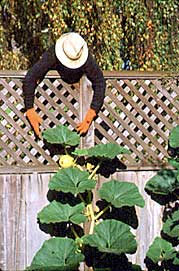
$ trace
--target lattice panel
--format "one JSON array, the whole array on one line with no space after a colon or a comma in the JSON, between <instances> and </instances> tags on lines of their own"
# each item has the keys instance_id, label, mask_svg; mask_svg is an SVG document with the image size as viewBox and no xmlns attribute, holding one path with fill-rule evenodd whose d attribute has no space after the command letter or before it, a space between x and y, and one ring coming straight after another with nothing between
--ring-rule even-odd
<instances>
[{"instance_id":1,"label":"lattice panel","mask_svg":"<svg viewBox=\"0 0 179 271\"><path fill-rule=\"evenodd\" d=\"M162 80L156 79L149 80L139 79L130 80L126 79L122 80L107 80L107 93L103 109L95 123L95 142L97 143L101 142L105 143L109 141L117 142L121 145L127 146L132 152L132 154L125 157L126 164L135 166L134 165L142 167L151 165L156 166L160 166L166 163L168 140L170 130L179 123L179 88L177 84L177 80L171 78Z\"/></svg>"},{"instance_id":2,"label":"lattice panel","mask_svg":"<svg viewBox=\"0 0 179 271\"><path fill-rule=\"evenodd\" d=\"M141 75L128 72L126 73L108 72L105 76L107 84L106 95L103 107L94 123L94 144L110 142L115 142L131 150L131 154L124 157L123 162L129 167L141 168L146 167L158 167L166 163L168 141L168 137L171 129L179 123L179 89L177 80L177 76L173 77L163 76L163 80L159 74L149 74ZM56 153L56 149L52 149L42 140L36 138L24 114L24 107L22 95L22 80L25 74L21 72L15 74L6 72L0 74L0 167L28 167L45 168L46 165L54 167L59 158ZM37 111L43 120L42 130L56 125L60 123L74 130L79 120L80 110L83 106L83 100L80 94L81 88L80 83L72 86L63 82L57 74L47 76L39 85L36 91L35 106ZM86 138L92 136L87 134ZM86 103L83 107L87 108ZM86 99L89 104L90 100Z\"/></svg>"},{"instance_id":3,"label":"lattice panel","mask_svg":"<svg viewBox=\"0 0 179 271\"><path fill-rule=\"evenodd\" d=\"M7 78L5 79L0 79L0 166L13 166L26 167L27 165L39 167L43 165L55 165L58 158L55 154L54 150L42 140L37 139L32 131L31 127L24 114L24 105L22 95L22 80L17 78ZM71 86L67 85L59 78L47 78L42 82L40 83L36 91L35 106L37 111L42 118L43 119L42 130L56 125L60 123L67 126L72 130L74 129L78 120L79 103L78 98L79 98L78 89L79 85Z\"/></svg>"}]
</instances>

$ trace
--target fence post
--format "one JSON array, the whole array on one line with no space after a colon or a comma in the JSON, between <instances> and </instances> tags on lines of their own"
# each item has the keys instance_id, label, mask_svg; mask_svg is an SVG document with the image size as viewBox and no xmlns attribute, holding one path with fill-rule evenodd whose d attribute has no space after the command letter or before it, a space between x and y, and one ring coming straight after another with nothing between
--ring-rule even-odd
<instances>
[{"instance_id":1,"label":"fence post","mask_svg":"<svg viewBox=\"0 0 179 271\"><path fill-rule=\"evenodd\" d=\"M91 83L87 78L86 76L83 76L80 81L80 101L79 99L80 105L80 114L79 116L80 122L84 119L85 115L88 110L89 109L92 98L93 92L91 85ZM87 133L84 137L81 137L80 147L83 148L89 148L93 146L94 146L94 124L93 121Z\"/></svg>"},{"instance_id":2,"label":"fence post","mask_svg":"<svg viewBox=\"0 0 179 271\"><path fill-rule=\"evenodd\" d=\"M79 99L80 107L80 113L79 118L80 122L84 119L85 115L88 110L89 109L92 98L93 92L91 85L91 83L87 78L86 76L83 76L80 81L80 101ZM89 148L93 146L94 146L94 124L93 121L86 135L80 139L80 147L83 148ZM92 269L87 267L85 264L86 263L82 263L80 267L80 271L91 271ZM89 224L87 221L84 225L84 232L86 232L86 234L89 230Z\"/></svg>"}]
</instances>

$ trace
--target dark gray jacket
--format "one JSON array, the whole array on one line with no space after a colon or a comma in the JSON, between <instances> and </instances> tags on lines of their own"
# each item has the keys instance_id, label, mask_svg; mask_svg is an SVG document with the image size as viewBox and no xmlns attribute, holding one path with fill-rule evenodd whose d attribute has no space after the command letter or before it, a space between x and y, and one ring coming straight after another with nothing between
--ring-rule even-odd
<instances>
[{"instance_id":1,"label":"dark gray jacket","mask_svg":"<svg viewBox=\"0 0 179 271\"><path fill-rule=\"evenodd\" d=\"M55 45L53 45L44 53L38 62L34 64L30 70L27 73L23 81L23 88L25 108L26 110L33 107L34 101L35 90L39 82L41 82L45 76L48 71L52 70L56 70L60 75L63 81L70 84L77 83L84 74L91 81L93 92L94 90L92 101L90 107L95 110L97 114L100 109L104 101L105 89L106 86L103 74L99 67L90 53L88 54L88 58L85 64L79 68L75 69L71 69L64 66L57 58L55 52Z\"/></svg>"}]
</instances>

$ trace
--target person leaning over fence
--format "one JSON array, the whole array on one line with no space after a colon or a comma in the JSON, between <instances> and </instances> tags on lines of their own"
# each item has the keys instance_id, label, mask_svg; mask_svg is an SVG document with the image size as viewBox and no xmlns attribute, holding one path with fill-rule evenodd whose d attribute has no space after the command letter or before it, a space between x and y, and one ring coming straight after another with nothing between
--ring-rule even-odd
<instances>
[{"instance_id":1,"label":"person leaning over fence","mask_svg":"<svg viewBox=\"0 0 179 271\"><path fill-rule=\"evenodd\" d=\"M51 70L56 70L60 75L63 81L69 84L73 84L79 82L80 78L85 74L92 84L93 95L89 110L87 112L82 122L77 125L76 130L81 134L85 134L88 130L91 123L98 113L101 108L103 104L105 92L105 81L101 70L89 51L87 44L83 38L77 33L73 32L69 32L64 34L58 39L54 45L52 45L32 67L27 73L23 81L23 88L24 100L26 115L29 121L33 128L36 135L39 136L40 132L39 126L42 122L41 118L36 112L34 108L34 102L35 90L37 86L44 78L47 72Z\"/></svg>"}]
</instances>

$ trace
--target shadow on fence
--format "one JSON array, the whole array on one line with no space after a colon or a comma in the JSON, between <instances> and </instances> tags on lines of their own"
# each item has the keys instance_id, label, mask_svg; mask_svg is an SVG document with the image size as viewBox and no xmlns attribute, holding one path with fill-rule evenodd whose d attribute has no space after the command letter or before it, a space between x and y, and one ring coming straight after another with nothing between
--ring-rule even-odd
<instances>
[{"instance_id":1,"label":"shadow on fence","mask_svg":"<svg viewBox=\"0 0 179 271\"><path fill-rule=\"evenodd\" d=\"M130 149L132 153L131 155L126 155L123 162L130 168L134 169L149 168L155 168L167 165L166 164L168 137L171 129L179 123L179 90L177 78L177 74L137 72L127 71L129 72L104 72L107 86L106 91L106 95L103 107L85 138L81 138L82 145L88 147L98 143L115 142ZM19 72L9 71L0 71L0 171L8 171L14 172L31 171L35 170L40 171L47 171L47 164L49 172L56 168L56 162L58 158L56 155L51 155L47 147L42 140L36 139L32 130L24 114L24 107L22 95L22 80L27 72L23 71ZM55 72L50 72L36 89L35 107L43 120L42 130L56 125L60 123L67 126L72 130L75 130L76 125L83 117L90 104L92 93L90 83L85 77L77 84L73 85L69 85L62 81L59 75Z\"/></svg>"},{"instance_id":2,"label":"shadow on fence","mask_svg":"<svg viewBox=\"0 0 179 271\"><path fill-rule=\"evenodd\" d=\"M116 178L126 181L134 182L138 187L145 200L146 204L142 210L137 210L140 226L136 234L139 245L137 253L132 256L132 261L144 267L143 259L150 244L154 237L159 234L161 227L161 207L150 199L144 192L145 182L154 175L154 170L167 165L167 155L168 137L172 128L179 124L179 90L177 78L177 74L134 72L129 72L104 72L107 85L104 105L97 118L91 126L87 136L81 139L81 147L89 147L99 143L115 142L131 150L131 154L124 156L123 162L128 167L125 172L118 172ZM37 213L47 202L48 183L51 175L57 168L58 157L54 151L50 151L42 140L36 138L24 114L24 107L22 95L22 80L27 72L1 71L0 77L0 210L1 227L0 232L0 270L23 270L31 261L34 255L44 241L48 237L39 230L36 221ZM60 124L66 125L73 131L77 123L81 121L89 106L92 94L90 83L85 77L77 85L68 85L63 82L57 73L51 71L40 84L36 90L35 106L43 121L42 130ZM99 180L99 185L104 181Z\"/></svg>"}]
</instances>

